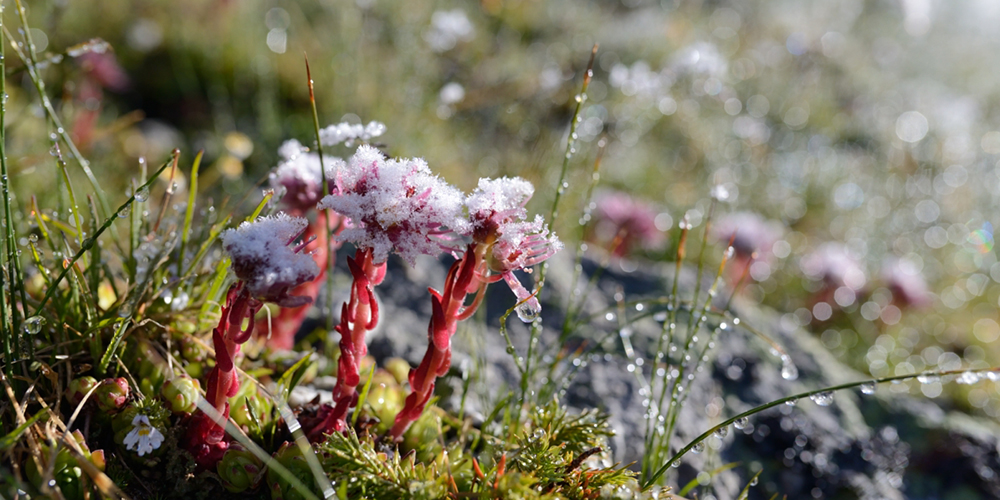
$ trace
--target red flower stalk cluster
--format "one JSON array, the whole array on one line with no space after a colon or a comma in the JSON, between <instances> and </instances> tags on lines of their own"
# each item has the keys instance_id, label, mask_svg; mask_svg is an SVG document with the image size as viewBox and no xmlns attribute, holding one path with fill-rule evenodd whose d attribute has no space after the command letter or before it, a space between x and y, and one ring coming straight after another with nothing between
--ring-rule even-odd
<instances>
[{"instance_id":1,"label":"red flower stalk cluster","mask_svg":"<svg viewBox=\"0 0 1000 500\"><path fill-rule=\"evenodd\" d=\"M428 347L421 364L408 375L411 391L391 430L391 435L398 441L412 423L418 419L432 394L436 379L446 373L450 366L451 354L451 339L457 328L457 323L471 316L481 303L487 285L502 278L511 288L521 303L518 307L518 315L522 320L531 322L541 309L537 299L525 289L512 271L526 269L545 260L561 249L562 245L554 235L550 234L541 217L527 222L524 206L533 194L533 187L525 180L518 178L498 179L481 179L478 188L464 201L468 211L468 222L464 227L473 240L462 258L452 265L441 293L431 289L433 310L428 330ZM469 305L464 304L466 296L474 293L475 297Z\"/></svg>"},{"instance_id":2,"label":"red flower stalk cluster","mask_svg":"<svg viewBox=\"0 0 1000 500\"><path fill-rule=\"evenodd\" d=\"M228 398L236 395L239 385L235 370L235 359L242 344L249 340L254 330L254 317L266 300L289 308L311 303L312 298L292 295L291 291L303 283L314 280L319 271L311 256L300 253L305 244L292 249L288 246L302 234L308 224L307 220L280 213L276 216L261 218L254 222L244 222L238 229L226 231L221 237L224 248L232 260L232 267L239 280L229 288L218 325L213 331L213 341L216 357L216 364L208 378L206 397L209 404L226 420L229 415ZM214 468L228 447L222 423L199 411L192 417L182 443L201 467Z\"/></svg>"},{"instance_id":3,"label":"red flower stalk cluster","mask_svg":"<svg viewBox=\"0 0 1000 500\"><path fill-rule=\"evenodd\" d=\"M358 248L355 257L348 260L353 280L349 302L343 304L340 323L336 328L341 335L337 383L333 391L334 407L310 432L310 439L319 440L325 434L345 430L347 412L356 405L358 395L356 389L360 381L359 365L362 357L367 353L366 334L378 324L378 309L373 287L381 283L385 275L385 261L390 253L396 253L411 263L418 254L436 254L444 248L442 239L447 233L446 226L454 226L461 212L461 193L430 173L426 163L418 159L386 159L378 149L362 145L348 163L337 171L333 193L322 200L316 208L335 210L346 218L347 227L337 238L342 241L352 241Z\"/></svg>"},{"instance_id":4,"label":"red flower stalk cluster","mask_svg":"<svg viewBox=\"0 0 1000 500\"><path fill-rule=\"evenodd\" d=\"M333 390L334 408L326 413L323 420L310 431L310 438L315 441L332 432L341 432L345 430L347 412L357 404L358 396L357 387L360 383L360 361L367 353L366 334L377 326L379 317L377 301L374 292L374 287L381 283L385 277L386 267L385 263L377 264L373 262L372 249L358 249L354 258L348 257L348 264L353 280L349 301L342 305L340 323L334 328L341 335L337 382Z\"/></svg>"}]
</instances>

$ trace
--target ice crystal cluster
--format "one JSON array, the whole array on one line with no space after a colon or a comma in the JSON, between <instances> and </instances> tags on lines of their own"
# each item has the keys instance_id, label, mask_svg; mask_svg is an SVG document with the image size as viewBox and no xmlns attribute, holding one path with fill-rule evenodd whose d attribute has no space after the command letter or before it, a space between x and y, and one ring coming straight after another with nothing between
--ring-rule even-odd
<instances>
[{"instance_id":1,"label":"ice crystal cluster","mask_svg":"<svg viewBox=\"0 0 1000 500\"><path fill-rule=\"evenodd\" d=\"M306 219L279 213L253 222L244 222L238 228L228 230L221 235L224 249L231 257L233 270L239 279L244 282L254 297L286 307L308 304L309 298L292 296L289 292L297 285L315 279L320 271L310 255L304 254L289 246L309 225Z\"/></svg>"},{"instance_id":2,"label":"ice crystal cluster","mask_svg":"<svg viewBox=\"0 0 1000 500\"><path fill-rule=\"evenodd\" d=\"M349 241L360 247L372 249L375 263L385 262L390 253L396 253L412 265L419 254L436 255L446 248L441 238L448 233L448 227L455 231L465 226L462 216L462 193L431 173L423 159L386 159L378 149L362 144L346 166L334 173L334 193L323 198L317 208L332 209L349 219L350 225L340 235L340 241Z\"/></svg>"},{"instance_id":3,"label":"ice crystal cluster","mask_svg":"<svg viewBox=\"0 0 1000 500\"><path fill-rule=\"evenodd\" d=\"M361 141L367 143L372 139L380 136L386 131L386 127L382 122L371 121L367 125L355 124L344 122L337 124L327 126L319 132L320 142L323 146L333 146L343 143L347 146L352 146L355 141Z\"/></svg>"},{"instance_id":4,"label":"ice crystal cluster","mask_svg":"<svg viewBox=\"0 0 1000 500\"><path fill-rule=\"evenodd\" d=\"M322 173L319 153L311 152L297 140L291 139L282 144L278 151L281 159L276 169L270 176L270 185L278 194L284 204L290 209L295 211L304 212L314 207L322 196ZM335 171L344 162L339 158L324 155L324 163L327 169Z\"/></svg>"}]
</instances>

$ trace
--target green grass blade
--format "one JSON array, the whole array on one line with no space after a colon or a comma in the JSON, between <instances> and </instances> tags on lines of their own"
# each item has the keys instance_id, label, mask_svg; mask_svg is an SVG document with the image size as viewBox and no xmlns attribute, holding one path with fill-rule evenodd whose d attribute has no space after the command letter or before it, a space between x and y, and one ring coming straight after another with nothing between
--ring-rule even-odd
<instances>
[{"instance_id":1,"label":"green grass blade","mask_svg":"<svg viewBox=\"0 0 1000 500\"><path fill-rule=\"evenodd\" d=\"M200 164L203 158L204 150L200 150L197 154L192 165L192 169L190 177L188 202L185 213L183 228L181 235L181 243L178 256L178 268L180 276L184 276L186 272L184 261L186 247L190 237L190 233L196 202L196 198L198 186L198 180Z\"/></svg>"},{"instance_id":2,"label":"green grass blade","mask_svg":"<svg viewBox=\"0 0 1000 500\"><path fill-rule=\"evenodd\" d=\"M104 354L101 358L98 369L98 373L105 374L110 363L120 345L121 341L124 337L127 330L131 323L131 313L127 318L122 318L113 336L109 345ZM100 337L99 333L94 332L94 337Z\"/></svg>"},{"instance_id":3,"label":"green grass blade","mask_svg":"<svg viewBox=\"0 0 1000 500\"><path fill-rule=\"evenodd\" d=\"M25 432L33 425L40 420L48 418L48 410L41 410L11 432L1 438L0 439L0 453L4 453L11 449Z\"/></svg>"},{"instance_id":4,"label":"green grass blade","mask_svg":"<svg viewBox=\"0 0 1000 500\"><path fill-rule=\"evenodd\" d=\"M83 245L81 247L63 269L52 284L47 288L46 292L37 308L35 308L35 314L39 313L49 301L61 282L66 276L71 268L80 258L83 254L91 249L96 243L98 237L112 225L118 214L129 208L135 200L134 192L116 211L107 218L99 229L90 237L83 241ZM142 186L142 188L148 188L156 179L160 172L169 166L169 162L162 165L157 171L155 175Z\"/></svg>"}]
</instances>

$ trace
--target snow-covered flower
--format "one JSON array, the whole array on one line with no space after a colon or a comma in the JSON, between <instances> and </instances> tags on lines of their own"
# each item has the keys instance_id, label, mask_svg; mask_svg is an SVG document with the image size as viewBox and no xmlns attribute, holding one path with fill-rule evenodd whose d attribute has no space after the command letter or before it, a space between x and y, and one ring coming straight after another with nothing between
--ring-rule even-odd
<instances>
[{"instance_id":1,"label":"snow-covered flower","mask_svg":"<svg viewBox=\"0 0 1000 500\"><path fill-rule=\"evenodd\" d=\"M282 203L291 210L300 213L304 213L314 207L322 196L322 177L319 153L311 152L298 141L293 139L282 144L278 151L281 160L274 172L270 174L270 184L273 189L280 194ZM344 162L340 158L324 155L324 165L328 172L335 172Z\"/></svg>"},{"instance_id":2,"label":"snow-covered flower","mask_svg":"<svg viewBox=\"0 0 1000 500\"><path fill-rule=\"evenodd\" d=\"M160 447L164 439L163 434L155 427L150 422L148 416L139 414L133 418L131 424L134 428L125 436L123 443L127 450L134 451L140 456L151 453Z\"/></svg>"},{"instance_id":3,"label":"snow-covered flower","mask_svg":"<svg viewBox=\"0 0 1000 500\"><path fill-rule=\"evenodd\" d=\"M732 242L737 257L748 258L752 257L756 260L768 260L771 254L772 247L777 240L781 238L784 231L779 223L766 220L758 214L749 212L736 212L721 218L717 224L712 228L711 235L715 241L726 243L735 235Z\"/></svg>"},{"instance_id":4,"label":"snow-covered flower","mask_svg":"<svg viewBox=\"0 0 1000 500\"><path fill-rule=\"evenodd\" d=\"M300 217L291 217L283 212L251 222L244 222L238 228L225 231L221 236L224 250L231 256L233 270L239 279L245 283L250 294L257 299L272 302L284 307L296 307L311 302L311 298L291 295L290 291L300 284L311 281L318 275L319 269L311 256L301 252L301 247L293 248L289 246L308 227L308 221Z\"/></svg>"},{"instance_id":5,"label":"snow-covered flower","mask_svg":"<svg viewBox=\"0 0 1000 500\"><path fill-rule=\"evenodd\" d=\"M475 35L475 27L462 9L455 9L446 11L442 10L436 11L432 14L430 29L424 34L424 38L434 52L445 52L455 47L456 43L472 40Z\"/></svg>"},{"instance_id":6,"label":"snow-covered flower","mask_svg":"<svg viewBox=\"0 0 1000 500\"><path fill-rule=\"evenodd\" d=\"M882 269L882 279L892 292L894 300L903 305L917 307L925 307L933 303L933 297L926 281L917 267L913 265L911 261L893 258L886 261Z\"/></svg>"},{"instance_id":7,"label":"snow-covered flower","mask_svg":"<svg viewBox=\"0 0 1000 500\"><path fill-rule=\"evenodd\" d=\"M627 255L632 247L637 246L643 249L659 249L666 243L664 233L656 227L655 220L660 213L649 204L637 199L626 193L617 191L606 191L596 195L593 216L595 222L592 237L598 241L606 243L613 242L620 234L622 241L611 251L618 256Z\"/></svg>"},{"instance_id":8,"label":"snow-covered flower","mask_svg":"<svg viewBox=\"0 0 1000 500\"><path fill-rule=\"evenodd\" d=\"M813 280L821 280L834 288L844 286L856 292L861 290L867 282L861 263L849 251L847 247L839 243L829 242L821 245L814 251L802 259L800 266L804 274Z\"/></svg>"},{"instance_id":9,"label":"snow-covered flower","mask_svg":"<svg viewBox=\"0 0 1000 500\"><path fill-rule=\"evenodd\" d=\"M564 247L555 234L550 232L542 217L538 214L533 221L526 220L525 205L533 193L533 186L525 179L504 177L500 179L480 179L477 189L466 198L470 224L469 230L475 242L492 244L490 264L492 268L500 273L505 281L520 301L525 301L524 308L535 313L540 310L540 304L525 288L512 271L526 269L547 259Z\"/></svg>"},{"instance_id":10,"label":"snow-covered flower","mask_svg":"<svg viewBox=\"0 0 1000 500\"><path fill-rule=\"evenodd\" d=\"M320 130L319 135L322 146L332 146L343 143L350 148L357 139L367 143L373 138L381 136L385 132L386 127L382 122L372 121L366 125L356 124L352 124L345 122L328 126Z\"/></svg>"},{"instance_id":11,"label":"snow-covered flower","mask_svg":"<svg viewBox=\"0 0 1000 500\"><path fill-rule=\"evenodd\" d=\"M335 174L333 193L323 198L316 208L334 210L348 219L349 225L337 238L341 241L350 241L360 248L372 248L374 263L384 263L391 252L396 253L412 265L419 254L435 255L446 249L444 237L450 232L448 228L459 231L465 223L461 217L463 193L432 174L424 159L386 159L379 150L367 145L361 145L351 160Z\"/></svg>"}]
</instances>

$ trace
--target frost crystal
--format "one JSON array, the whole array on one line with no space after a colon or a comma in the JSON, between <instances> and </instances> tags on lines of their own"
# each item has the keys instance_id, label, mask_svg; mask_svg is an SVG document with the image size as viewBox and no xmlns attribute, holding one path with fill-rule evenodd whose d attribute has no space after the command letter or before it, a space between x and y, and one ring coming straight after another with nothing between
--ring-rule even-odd
<instances>
[{"instance_id":1,"label":"frost crystal","mask_svg":"<svg viewBox=\"0 0 1000 500\"><path fill-rule=\"evenodd\" d=\"M225 231L221 236L224 248L232 260L232 267L238 278L246 283L249 291L254 297L286 307L300 306L310 302L310 298L289 295L292 288L315 279L320 271L311 256L288 246L306 229L308 223L306 219L279 213L250 222L244 222L238 228Z\"/></svg>"},{"instance_id":2,"label":"frost crystal","mask_svg":"<svg viewBox=\"0 0 1000 500\"><path fill-rule=\"evenodd\" d=\"M540 309L537 299L533 298L513 274L513 270L522 270L544 261L562 249L563 245L555 235L551 233L540 215L532 221L527 221L524 206L533 194L533 186L523 178L504 178L498 179L480 179L478 187L466 200L470 222L469 230L476 242L492 242L492 265L503 277L519 300L526 300L526 308L537 313Z\"/></svg>"},{"instance_id":3,"label":"frost crystal","mask_svg":"<svg viewBox=\"0 0 1000 500\"><path fill-rule=\"evenodd\" d=\"M462 193L431 173L423 159L386 159L380 151L364 144L357 151L345 167L341 168L335 178L334 192L322 199L317 208L334 210L349 219L350 224L339 236L340 241L349 241L361 248L372 248L374 263L384 263L390 252L395 252L412 265L419 254L435 255L445 249L443 238L450 232L447 228L458 230L466 224L460 217L462 209Z\"/></svg>"},{"instance_id":4,"label":"frost crystal","mask_svg":"<svg viewBox=\"0 0 1000 500\"><path fill-rule=\"evenodd\" d=\"M133 428L126 436L123 441L127 450L136 451L139 457L149 454L160 447L164 439L163 434L150 423L147 415L136 415L131 422Z\"/></svg>"},{"instance_id":5,"label":"frost crystal","mask_svg":"<svg viewBox=\"0 0 1000 500\"><path fill-rule=\"evenodd\" d=\"M290 209L297 212L305 212L314 207L322 196L322 178L318 153L309 152L299 141L292 139L282 144L278 151L282 159L278 166L270 176L270 183L272 188L281 195L282 202ZM340 158L325 156L324 161L328 176L332 176L343 163Z\"/></svg>"},{"instance_id":6,"label":"frost crystal","mask_svg":"<svg viewBox=\"0 0 1000 500\"><path fill-rule=\"evenodd\" d=\"M360 140L364 142L368 142L373 138L381 136L385 132L386 127L383 123L372 121L363 127L361 124L350 124L346 122L328 126L319 132L320 140L321 144L325 146L333 146L344 142L346 146L352 146L355 140Z\"/></svg>"}]
</instances>

